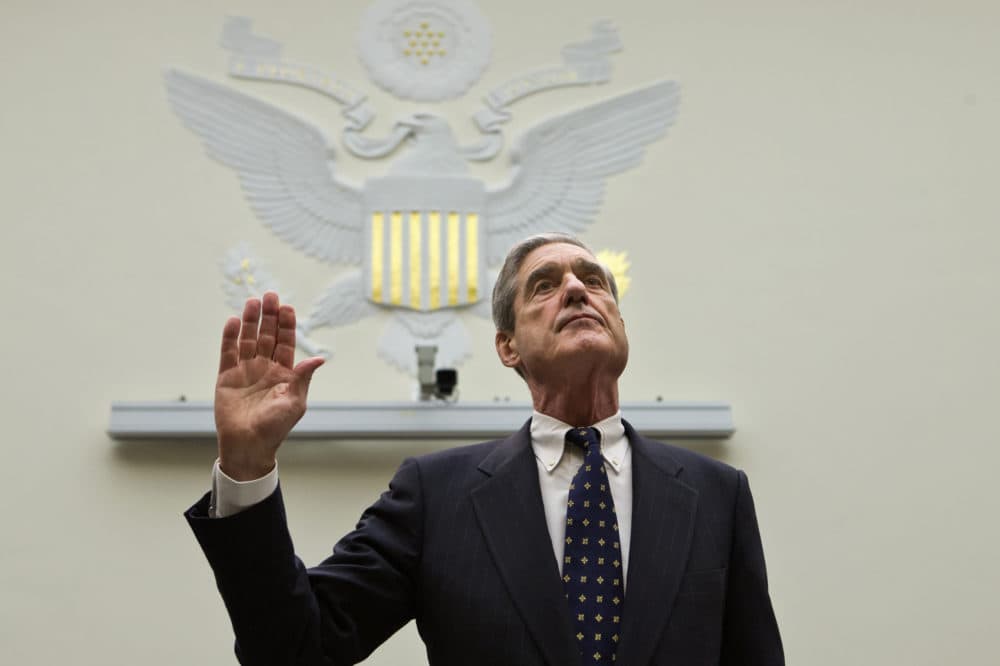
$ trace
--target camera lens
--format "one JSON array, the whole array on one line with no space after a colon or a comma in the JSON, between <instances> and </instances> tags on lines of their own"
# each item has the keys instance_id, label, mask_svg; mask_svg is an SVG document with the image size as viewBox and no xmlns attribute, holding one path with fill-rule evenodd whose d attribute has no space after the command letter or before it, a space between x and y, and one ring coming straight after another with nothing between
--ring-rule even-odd
<instances>
[{"instance_id":1,"label":"camera lens","mask_svg":"<svg viewBox=\"0 0 1000 666\"><path fill-rule=\"evenodd\" d=\"M457 370L453 369L438 369L436 372L436 383L439 395L450 396L457 384Z\"/></svg>"}]
</instances>

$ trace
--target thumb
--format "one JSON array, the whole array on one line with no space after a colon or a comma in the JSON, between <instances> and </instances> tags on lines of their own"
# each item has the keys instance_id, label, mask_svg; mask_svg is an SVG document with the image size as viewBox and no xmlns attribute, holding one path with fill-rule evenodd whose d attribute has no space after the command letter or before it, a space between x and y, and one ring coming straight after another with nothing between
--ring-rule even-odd
<instances>
[{"instance_id":1,"label":"thumb","mask_svg":"<svg viewBox=\"0 0 1000 666\"><path fill-rule=\"evenodd\" d=\"M319 356L306 359L297 364L292 370L295 376L294 385L294 391L305 394L308 390L311 379L315 371L325 363L325 359Z\"/></svg>"}]
</instances>

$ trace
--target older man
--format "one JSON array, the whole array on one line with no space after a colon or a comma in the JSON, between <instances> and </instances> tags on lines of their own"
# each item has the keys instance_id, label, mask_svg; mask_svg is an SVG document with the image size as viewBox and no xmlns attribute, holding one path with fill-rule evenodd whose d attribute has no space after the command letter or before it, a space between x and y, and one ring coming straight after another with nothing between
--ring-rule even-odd
<instances>
[{"instance_id":1,"label":"older man","mask_svg":"<svg viewBox=\"0 0 1000 666\"><path fill-rule=\"evenodd\" d=\"M619 414L617 382L627 363L628 343L612 276L577 239L557 233L531 237L510 251L493 290L493 311L499 360L525 378L535 411L522 430L504 439L405 460L386 491L321 565L307 570L294 555L276 475L276 450L305 409L309 379L323 360L310 358L293 367L295 314L272 293L247 303L242 320L233 317L225 325L215 407L219 448L212 489L186 515L213 568L235 630L237 656L246 664L351 664L359 662L406 622L415 619L431 665L561 666L583 664L784 664L782 647L767 588L763 555L750 491L744 473L688 451L643 439Z\"/></svg>"}]
</instances>

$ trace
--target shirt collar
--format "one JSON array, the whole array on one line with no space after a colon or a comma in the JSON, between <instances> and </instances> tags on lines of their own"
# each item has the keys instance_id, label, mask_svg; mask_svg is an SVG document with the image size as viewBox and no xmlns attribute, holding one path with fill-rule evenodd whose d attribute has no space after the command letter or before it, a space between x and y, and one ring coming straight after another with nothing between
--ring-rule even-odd
<instances>
[{"instance_id":1,"label":"shirt collar","mask_svg":"<svg viewBox=\"0 0 1000 666\"><path fill-rule=\"evenodd\" d=\"M547 471L551 472L557 467L563 456L565 449L565 432L575 427L559 420L534 410L530 426L532 447L536 456L542 463ZM620 412L591 425L601 433L601 450L604 460L618 473L624 464L629 445Z\"/></svg>"}]
</instances>

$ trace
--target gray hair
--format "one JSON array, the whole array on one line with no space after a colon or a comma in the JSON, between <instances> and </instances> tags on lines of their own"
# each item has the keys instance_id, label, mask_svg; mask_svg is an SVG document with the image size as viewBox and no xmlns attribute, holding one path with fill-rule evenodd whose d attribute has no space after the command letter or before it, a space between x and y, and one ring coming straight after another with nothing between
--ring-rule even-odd
<instances>
[{"instance_id":1,"label":"gray hair","mask_svg":"<svg viewBox=\"0 0 1000 666\"><path fill-rule=\"evenodd\" d=\"M497 330L509 333L515 330L515 318L514 305L518 288L517 274L525 258L533 251L542 246L553 243L567 243L581 248L593 255L592 250L576 237L564 233L550 232L531 236L517 244L509 251L496 280L492 294L492 317ZM618 303L618 289L613 275L608 268L603 267L614 298Z\"/></svg>"}]
</instances>

